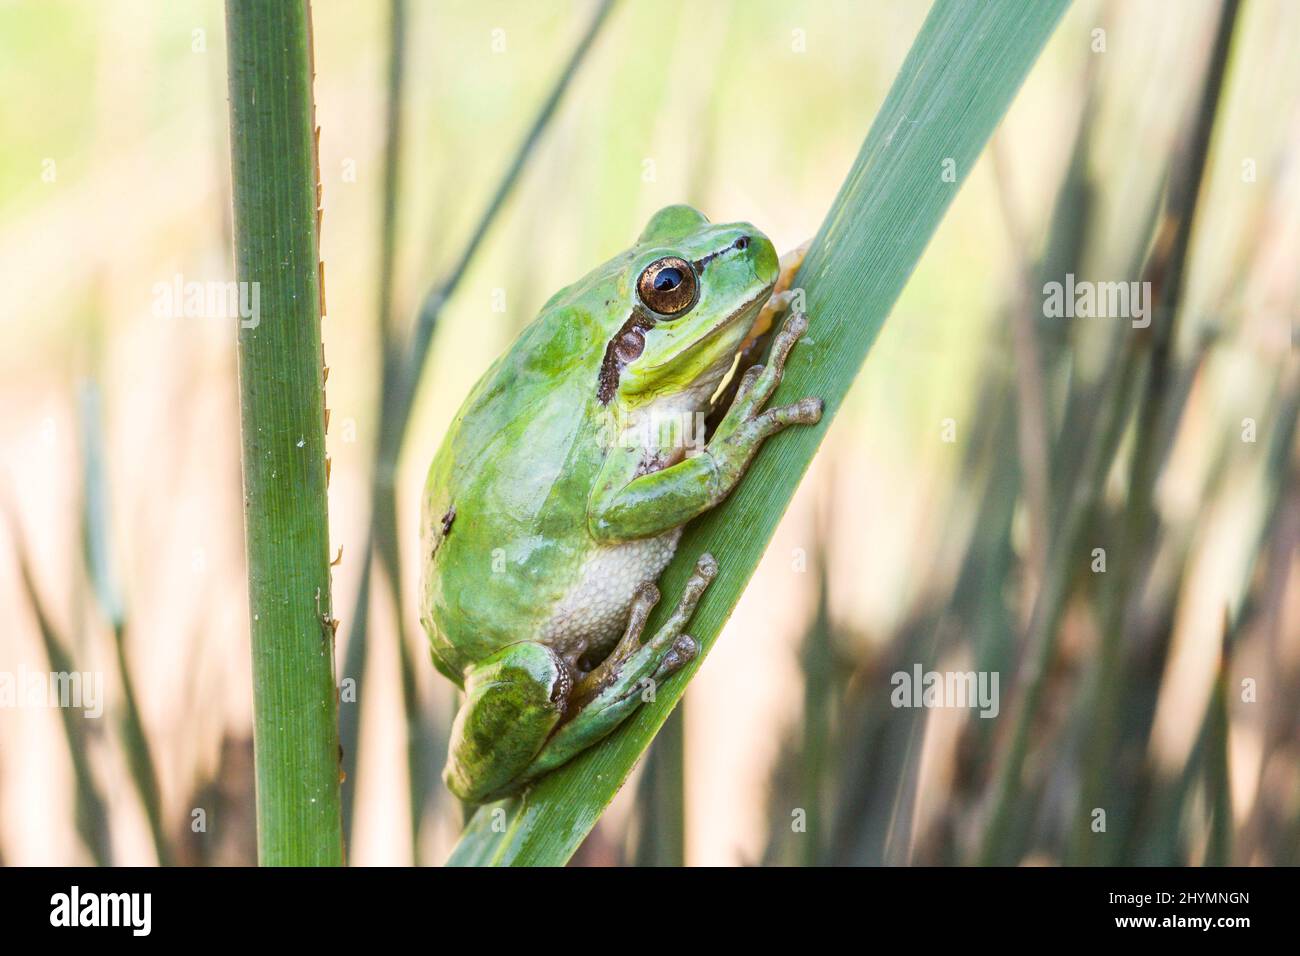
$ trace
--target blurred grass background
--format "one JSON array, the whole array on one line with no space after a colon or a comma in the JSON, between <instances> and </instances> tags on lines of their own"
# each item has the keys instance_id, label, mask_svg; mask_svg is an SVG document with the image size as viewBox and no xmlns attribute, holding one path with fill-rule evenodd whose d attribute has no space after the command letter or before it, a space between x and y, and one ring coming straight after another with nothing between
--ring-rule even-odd
<instances>
[{"instance_id":1,"label":"blurred grass background","mask_svg":"<svg viewBox=\"0 0 1300 956\"><path fill-rule=\"evenodd\" d=\"M1174 337L1164 355L1121 319L1043 319L1040 284L1068 272L1093 281L1135 279L1170 258L1154 236L1169 223L1221 16L1216 0L1078 1L1066 17L921 262L736 613L643 767L580 852L577 862L1300 862L1300 496L1296 437L1300 222L1300 8L1283 0L1248 0L1238 16L1183 268ZM7 348L0 354L0 498L9 516L0 553L0 671L89 670L106 674L104 720L35 708L0 708L0 859L8 863L251 862L254 858L248 661L233 322L154 316L154 284L231 279L223 15L220 3L0 3L0 269ZM455 698L428 663L415 613L418 494L428 460L465 391L552 292L631 241L655 208L688 200L716 219L751 219L785 250L815 232L928 8L923 2L617 3L440 319L393 482L403 607L373 586L364 673L344 669L366 548L383 363L379 287L391 46L389 4L313 3L326 279L331 522L341 678L358 680L350 779L352 863L441 862L455 839L461 811L408 751L409 732L428 740L435 772ZM404 18L400 172L393 209L392 322L405 331L430 286L449 272L595 7L591 3L411 3ZM1001 672L1001 714L891 708L889 675L913 666ZM1045 579L1062 588L1039 705L1030 712L1024 762L1003 796L997 786L1026 695L1023 671ZM1092 807L1107 809L1107 834L1090 833ZM1089 571L1093 547L1107 549L1107 574ZM999 805L1009 826L988 846Z\"/></svg>"}]
</instances>

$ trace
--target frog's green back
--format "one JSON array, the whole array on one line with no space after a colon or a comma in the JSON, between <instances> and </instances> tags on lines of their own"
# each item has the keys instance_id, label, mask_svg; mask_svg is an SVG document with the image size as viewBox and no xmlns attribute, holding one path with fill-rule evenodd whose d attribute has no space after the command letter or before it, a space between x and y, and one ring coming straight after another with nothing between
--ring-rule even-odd
<instances>
[{"instance_id":1,"label":"frog's green back","mask_svg":"<svg viewBox=\"0 0 1300 956\"><path fill-rule=\"evenodd\" d=\"M430 468L424 492L422 614L440 670L459 682L464 667L500 646L527 638L568 585L564 567L580 567L594 545L586 526L587 497L600 462L599 443L591 439L605 414L594 393L603 352L603 333L575 286L557 295L480 380L462 406Z\"/></svg>"}]
</instances>

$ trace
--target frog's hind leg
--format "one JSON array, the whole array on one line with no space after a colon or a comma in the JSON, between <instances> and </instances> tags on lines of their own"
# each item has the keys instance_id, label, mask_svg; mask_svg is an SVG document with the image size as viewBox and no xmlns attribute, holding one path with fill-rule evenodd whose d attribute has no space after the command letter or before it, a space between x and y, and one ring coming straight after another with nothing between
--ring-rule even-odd
<instances>
[{"instance_id":1,"label":"frog's hind leg","mask_svg":"<svg viewBox=\"0 0 1300 956\"><path fill-rule=\"evenodd\" d=\"M447 762L442 776L447 786L457 797L475 804L509 794L520 786L519 775L530 765L564 715L572 684L566 664L547 646L537 642L524 642L504 647L468 672L465 683L466 697L453 724Z\"/></svg>"},{"instance_id":2,"label":"frog's hind leg","mask_svg":"<svg viewBox=\"0 0 1300 956\"><path fill-rule=\"evenodd\" d=\"M653 585L644 586L634 599L626 633L609 657L575 686L573 701L579 708L553 735L523 774L522 781L534 779L563 764L610 733L642 703L644 694L695 658L699 649L696 640L683 632L701 596L718 571L715 559L707 553L701 556L678 605L668 620L650 640L641 644L641 635L650 612L659 597Z\"/></svg>"}]
</instances>

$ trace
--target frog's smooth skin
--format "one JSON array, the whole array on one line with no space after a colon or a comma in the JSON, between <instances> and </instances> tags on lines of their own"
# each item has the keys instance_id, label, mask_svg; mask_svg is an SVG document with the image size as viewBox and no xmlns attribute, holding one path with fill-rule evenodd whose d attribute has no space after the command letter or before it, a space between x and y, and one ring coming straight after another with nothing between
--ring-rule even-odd
<instances>
[{"instance_id":1,"label":"frog's smooth skin","mask_svg":"<svg viewBox=\"0 0 1300 956\"><path fill-rule=\"evenodd\" d=\"M424 493L422 615L437 668L467 692L453 725L444 780L455 795L474 804L510 795L603 738L641 704L647 681L659 683L691 660L699 648L684 628L718 566L711 555L702 554L673 615L645 641L641 632L659 595L654 583L673 555L683 524L721 502L740 480L763 441L789 425L818 423L823 403L814 397L763 411L780 380L788 352L808 326L803 314L792 315L773 342L769 364L746 370L734 400L706 445L694 436L779 277L778 259L770 240L748 223L713 224L690 206L673 206L656 213L635 245L555 295L469 394L431 464Z\"/></svg>"}]
</instances>

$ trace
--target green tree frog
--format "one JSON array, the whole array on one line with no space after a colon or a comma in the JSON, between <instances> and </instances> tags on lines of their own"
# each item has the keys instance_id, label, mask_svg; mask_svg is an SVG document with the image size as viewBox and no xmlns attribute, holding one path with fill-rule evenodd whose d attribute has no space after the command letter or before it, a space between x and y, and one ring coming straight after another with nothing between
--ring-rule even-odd
<instances>
[{"instance_id":1,"label":"green tree frog","mask_svg":"<svg viewBox=\"0 0 1300 956\"><path fill-rule=\"evenodd\" d=\"M818 423L823 403L815 397L764 410L782 375L787 355L808 326L804 315L793 311L772 343L769 361L740 373L729 406L705 441L704 422L728 384L783 271L771 241L748 223L713 224L690 206L671 206L654 215L635 245L553 296L470 392L432 462L423 495L421 617L437 668L466 692L452 728L444 779L451 792L476 804L512 794L608 735L641 704L645 691L692 661L699 649L685 627L718 565L703 553L672 615L648 638L642 632L659 595L655 582L673 555L685 523L721 502L738 483L764 440L790 425Z\"/></svg>"}]
</instances>

